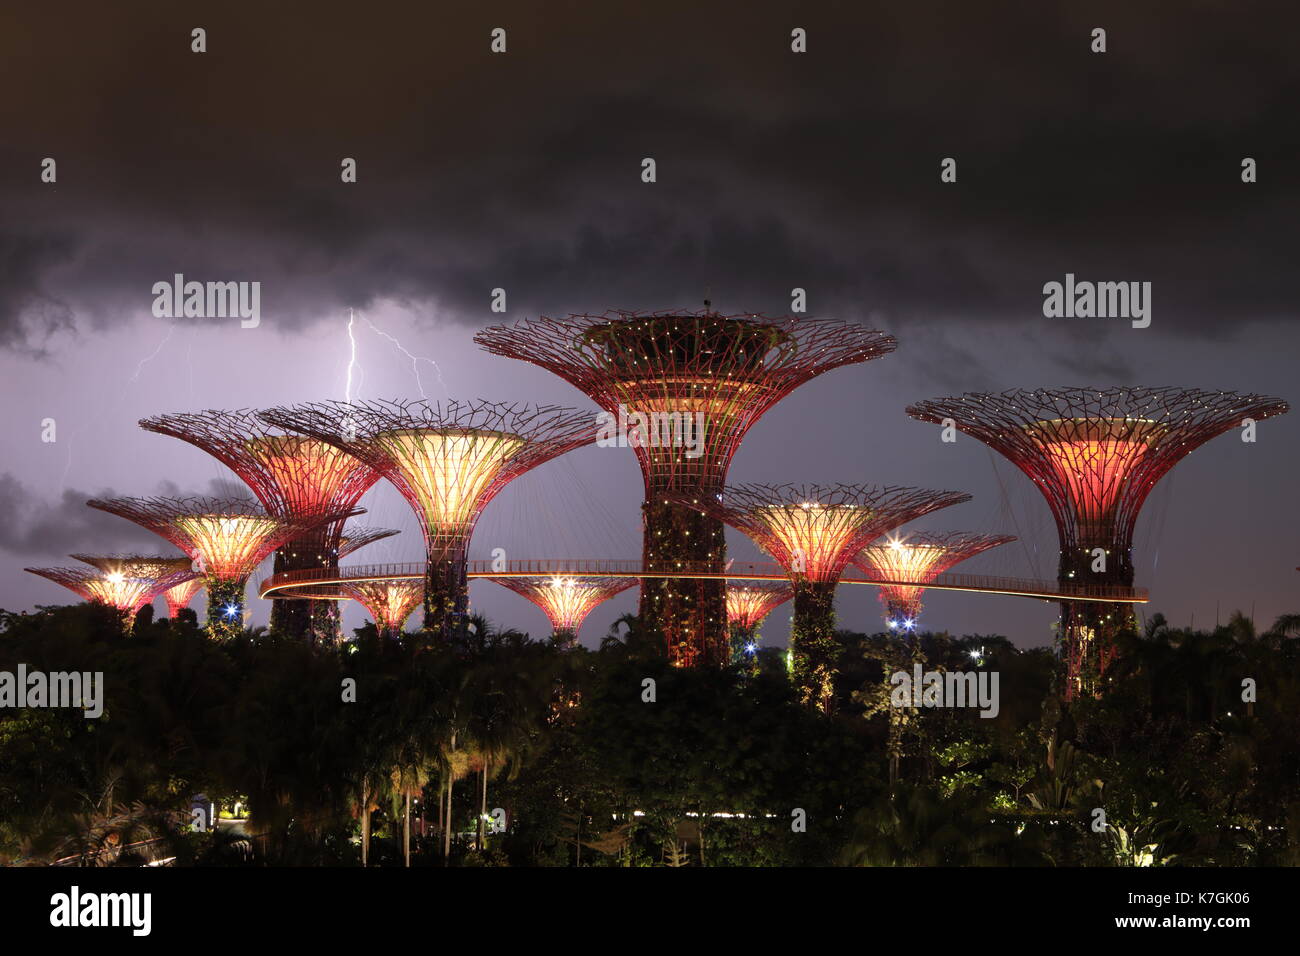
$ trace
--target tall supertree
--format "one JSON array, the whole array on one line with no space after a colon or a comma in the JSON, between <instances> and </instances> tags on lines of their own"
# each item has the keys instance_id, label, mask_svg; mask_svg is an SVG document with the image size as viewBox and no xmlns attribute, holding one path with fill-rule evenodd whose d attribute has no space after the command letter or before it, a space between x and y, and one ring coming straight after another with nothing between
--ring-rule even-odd
<instances>
[{"instance_id":1,"label":"tall supertree","mask_svg":"<svg viewBox=\"0 0 1300 956\"><path fill-rule=\"evenodd\" d=\"M312 514L350 512L364 493L380 479L373 469L326 442L270 428L253 410L213 410L168 414L142 419L139 424L145 430L178 438L202 449L230 468L251 490L269 514L289 518ZM274 572L318 568L336 568L344 521L340 519L307 529L277 547ZM327 640L338 630L337 607L335 601L274 599L270 621L271 630L300 638Z\"/></svg>"},{"instance_id":2,"label":"tall supertree","mask_svg":"<svg viewBox=\"0 0 1300 956\"><path fill-rule=\"evenodd\" d=\"M325 512L288 517L268 514L251 500L196 498L123 498L87 501L88 506L126 518L162 536L188 555L201 572L208 597L207 623L212 637L233 637L242 630L247 579L263 559L284 542L301 537L318 525L343 520L354 512Z\"/></svg>"},{"instance_id":3,"label":"tall supertree","mask_svg":"<svg viewBox=\"0 0 1300 956\"><path fill-rule=\"evenodd\" d=\"M1132 588L1134 577L1132 541L1139 510L1157 481L1190 451L1227 430L1284 413L1289 409L1283 400L1250 394L1177 388L1112 388L1016 390L995 394L974 393L917 403L906 410L912 417L958 429L998 451L1030 477L1048 501L1060 538L1059 583L1065 588L1088 587L1102 592ZM1065 696L1101 693L1117 633L1135 626L1131 608L1125 603L1063 601L1060 637L1066 670Z\"/></svg>"},{"instance_id":4,"label":"tall supertree","mask_svg":"<svg viewBox=\"0 0 1300 956\"><path fill-rule=\"evenodd\" d=\"M589 395L614 421L637 455L644 476L643 565L647 571L670 571L684 566L707 567L720 575L725 565L725 538L721 521L680 505L674 495L713 496L722 489L732 460L749 428L772 406L804 382L833 369L878 358L897 348L893 336L846 322L797 317L770 318L754 314L725 315L707 311L623 312L525 320L513 326L487 328L474 339L490 352L539 364ZM671 658L680 665L723 664L728 658L724 578L647 578L640 592L641 621L662 633Z\"/></svg>"},{"instance_id":5,"label":"tall supertree","mask_svg":"<svg viewBox=\"0 0 1300 956\"><path fill-rule=\"evenodd\" d=\"M552 626L552 638L556 644L568 648L576 646L578 633L584 620L595 607L617 594L638 584L638 579L597 576L556 576L547 576L511 578L494 578L495 582L529 600L546 614Z\"/></svg>"},{"instance_id":6,"label":"tall supertree","mask_svg":"<svg viewBox=\"0 0 1300 956\"><path fill-rule=\"evenodd\" d=\"M466 548L480 512L511 480L557 456L594 440L597 426L594 413L546 405L533 406L486 402L369 401L348 403L335 401L265 410L261 415L271 424L328 442L369 465L392 483L414 509L425 536L427 560L424 630L449 636L462 630L467 620Z\"/></svg>"},{"instance_id":7,"label":"tall supertree","mask_svg":"<svg viewBox=\"0 0 1300 956\"><path fill-rule=\"evenodd\" d=\"M424 583L418 580L370 580L341 583L338 587L341 594L361 604L370 615L378 631L382 636L393 638L401 635L406 621L421 603L424 595Z\"/></svg>"},{"instance_id":8,"label":"tall supertree","mask_svg":"<svg viewBox=\"0 0 1300 956\"><path fill-rule=\"evenodd\" d=\"M994 547L1016 540L1015 536L960 532L940 533L914 532L903 538L895 537L871 544L854 558L854 563L875 580L907 583L886 583L879 588L879 599L885 609L885 621L888 629L902 633L915 633L922 607L921 597L924 591L924 585L957 564Z\"/></svg>"},{"instance_id":9,"label":"tall supertree","mask_svg":"<svg viewBox=\"0 0 1300 956\"><path fill-rule=\"evenodd\" d=\"M834 593L841 574L855 555L877 537L932 511L970 500L969 494L893 486L751 484L726 487L721 495L700 499L682 497L683 503L708 512L746 534L785 569L794 589L794 615L791 636L793 678L805 702L829 711L832 705L836 655Z\"/></svg>"},{"instance_id":10,"label":"tall supertree","mask_svg":"<svg viewBox=\"0 0 1300 956\"><path fill-rule=\"evenodd\" d=\"M188 558L72 555L91 567L51 568L28 568L24 570L51 580L75 592L85 600L110 606L120 613L124 625L142 608L167 589L197 576Z\"/></svg>"},{"instance_id":11,"label":"tall supertree","mask_svg":"<svg viewBox=\"0 0 1300 956\"><path fill-rule=\"evenodd\" d=\"M741 584L728 581L726 589L726 604L732 659L733 663L742 663L756 652L760 625L776 607L792 598L794 594L793 587L786 581L758 581Z\"/></svg>"}]
</instances>

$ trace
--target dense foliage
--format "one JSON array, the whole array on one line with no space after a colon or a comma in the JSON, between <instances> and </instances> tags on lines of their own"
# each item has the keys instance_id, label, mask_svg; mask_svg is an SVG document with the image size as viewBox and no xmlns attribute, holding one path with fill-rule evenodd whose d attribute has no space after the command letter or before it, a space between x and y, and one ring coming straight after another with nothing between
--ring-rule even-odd
<instances>
[{"instance_id":1,"label":"dense foliage","mask_svg":"<svg viewBox=\"0 0 1300 956\"><path fill-rule=\"evenodd\" d=\"M1211 633L1173 630L1157 614L1144 634L1126 636L1103 698L1064 705L1055 693L1056 658L1047 650L1019 651L1000 637L924 634L911 645L893 637L842 632L832 715L800 704L779 652L727 669L673 668L656 640L625 617L598 651L567 651L475 620L466 640L446 646L416 634L384 641L369 626L340 648L314 648L256 630L221 644L206 638L191 614L158 622L145 613L126 634L111 611L85 605L0 615L0 670L104 672L105 713L90 721L75 709L0 710L0 862L126 863L173 857L181 864L361 864L402 865L408 818L412 865L1040 865L1291 864L1300 860L1300 644L1294 617L1259 636L1241 616ZM991 719L970 708L895 707L888 676L918 663L926 670L998 673L1000 711ZM191 797L200 793L219 798L227 816L213 832L189 832ZM1242 700L1245 680L1255 681L1257 700ZM451 826L441 825L450 789Z\"/></svg>"}]
</instances>

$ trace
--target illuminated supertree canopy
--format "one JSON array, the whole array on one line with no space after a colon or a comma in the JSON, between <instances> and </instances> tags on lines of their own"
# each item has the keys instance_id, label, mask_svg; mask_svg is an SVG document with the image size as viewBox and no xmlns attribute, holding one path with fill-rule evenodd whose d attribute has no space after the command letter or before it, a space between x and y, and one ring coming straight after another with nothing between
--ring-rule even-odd
<instances>
[{"instance_id":1,"label":"illuminated supertree canopy","mask_svg":"<svg viewBox=\"0 0 1300 956\"><path fill-rule=\"evenodd\" d=\"M169 618L175 619L181 610L188 607L192 599L204 585L203 577L197 575L187 581L164 590L162 596L167 605Z\"/></svg>"},{"instance_id":2,"label":"illuminated supertree canopy","mask_svg":"<svg viewBox=\"0 0 1300 956\"><path fill-rule=\"evenodd\" d=\"M85 568L26 568L28 572L39 575L67 587L86 600L111 606L126 615L133 615L168 588L197 577L189 559L147 558L133 556L121 557L72 556L92 566Z\"/></svg>"},{"instance_id":3,"label":"illuminated supertree canopy","mask_svg":"<svg viewBox=\"0 0 1300 956\"><path fill-rule=\"evenodd\" d=\"M762 623L776 607L792 598L794 593L793 587L787 582L773 581L756 581L743 584L728 582L726 589L726 605L733 662L742 662L758 651L758 632Z\"/></svg>"},{"instance_id":4,"label":"illuminated supertree canopy","mask_svg":"<svg viewBox=\"0 0 1300 956\"><path fill-rule=\"evenodd\" d=\"M917 403L906 410L913 418L957 428L995 449L1027 474L1044 495L1057 525L1061 550L1059 580L1063 585L1133 585L1132 539L1140 508L1159 479L1195 448L1224 432L1287 412L1286 401L1252 394L1177 388L1111 388L1020 389L996 394L973 393ZM1067 669L1066 696L1100 692L1116 632L1133 626L1132 609L1120 604L1064 602L1061 633Z\"/></svg>"},{"instance_id":5,"label":"illuminated supertree canopy","mask_svg":"<svg viewBox=\"0 0 1300 956\"><path fill-rule=\"evenodd\" d=\"M638 579L592 576L558 576L547 576L493 579L499 584L531 601L546 614L552 626L554 641L568 647L576 644L578 632L584 620L595 607L617 594L636 585Z\"/></svg>"},{"instance_id":6,"label":"illuminated supertree canopy","mask_svg":"<svg viewBox=\"0 0 1300 956\"><path fill-rule=\"evenodd\" d=\"M367 528L350 525L344 528L340 537L337 552L337 556L339 560L377 541L397 535L399 531L395 529L373 528Z\"/></svg>"},{"instance_id":7,"label":"illuminated supertree canopy","mask_svg":"<svg viewBox=\"0 0 1300 956\"><path fill-rule=\"evenodd\" d=\"M140 426L146 430L178 438L204 450L230 468L247 485L269 514L287 517L349 511L380 477L372 468L325 441L272 428L252 410L215 410L161 415L140 420ZM337 566L343 519L313 527L278 546L274 572ZM305 601L273 600L270 629L300 638L327 639L336 635L338 624L335 601Z\"/></svg>"},{"instance_id":8,"label":"illuminated supertree canopy","mask_svg":"<svg viewBox=\"0 0 1300 956\"><path fill-rule=\"evenodd\" d=\"M1016 540L1014 536L960 532L940 533L914 532L904 537L894 537L871 544L854 558L854 562L871 577L879 580L911 583L883 584L879 591L879 599L885 607L885 620L889 629L905 633L915 631L922 607L923 586L957 564L994 547Z\"/></svg>"},{"instance_id":9,"label":"illuminated supertree canopy","mask_svg":"<svg viewBox=\"0 0 1300 956\"><path fill-rule=\"evenodd\" d=\"M471 533L482 509L513 479L557 456L594 440L598 423L591 412L545 405L536 406L486 402L369 401L365 402L330 402L271 409L260 413L268 423L333 444L369 465L393 484L416 512L425 537L428 565L425 590L425 630L448 635L464 627L468 600L465 557Z\"/></svg>"},{"instance_id":10,"label":"illuminated supertree canopy","mask_svg":"<svg viewBox=\"0 0 1300 956\"><path fill-rule=\"evenodd\" d=\"M754 314L725 315L708 310L643 313L621 311L561 318L544 317L481 331L474 340L490 352L539 364L590 396L617 424L616 434L635 450L645 484L643 563L647 570L666 571L688 564L721 570L726 563L725 536L718 518L686 509L672 498L677 492L702 496L721 491L731 462L746 432L767 410L801 384L832 369L873 360L896 349L896 339L885 333L845 322L798 317L770 318ZM642 585L640 607L641 620L663 634L671 658L680 665L721 664L728 659L724 580L650 578Z\"/></svg>"},{"instance_id":11,"label":"illuminated supertree canopy","mask_svg":"<svg viewBox=\"0 0 1300 956\"><path fill-rule=\"evenodd\" d=\"M421 603L424 595L424 582L407 580L351 581L338 586L343 595L360 603L370 615L380 634L391 637L400 636L406 621Z\"/></svg>"},{"instance_id":12,"label":"illuminated supertree canopy","mask_svg":"<svg viewBox=\"0 0 1300 956\"><path fill-rule=\"evenodd\" d=\"M208 627L212 636L231 637L242 629L246 580L258 564L281 544L327 522L341 521L355 512L355 508L342 514L332 512L288 517L268 514L253 501L238 499L194 498L124 498L88 501L88 506L126 518L164 537L188 555L201 570L208 595Z\"/></svg>"},{"instance_id":13,"label":"illuminated supertree canopy","mask_svg":"<svg viewBox=\"0 0 1300 956\"><path fill-rule=\"evenodd\" d=\"M794 679L805 701L828 710L832 704L836 657L834 591L841 574L855 555L879 536L932 511L969 500L969 494L894 486L752 484L727 487L722 494L699 498L681 497L682 502L710 513L746 534L788 572L794 588L794 619L790 638Z\"/></svg>"}]
</instances>

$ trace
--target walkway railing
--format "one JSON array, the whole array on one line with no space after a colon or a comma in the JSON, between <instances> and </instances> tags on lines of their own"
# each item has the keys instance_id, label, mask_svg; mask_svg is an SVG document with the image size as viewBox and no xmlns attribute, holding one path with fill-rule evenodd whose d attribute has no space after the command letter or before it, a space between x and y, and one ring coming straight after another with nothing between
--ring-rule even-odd
<instances>
[{"instance_id":1,"label":"walkway railing","mask_svg":"<svg viewBox=\"0 0 1300 956\"><path fill-rule=\"evenodd\" d=\"M723 573L716 572L704 563L685 563L672 570L645 572L641 560L630 559L543 559L510 560L502 565L492 560L468 560L467 573L470 578L502 578L544 576L592 576L750 580L786 580L788 574L775 562L731 562ZM930 589L990 593L1055 600L1131 603L1146 603L1150 597L1146 588L1114 586L1062 585L1056 581L947 572L925 581L871 575L851 565L839 579L844 584L915 586ZM425 562L414 562L300 570L279 573L263 581L259 589L261 598L339 598L335 584L369 581L423 580L426 570Z\"/></svg>"}]
</instances>

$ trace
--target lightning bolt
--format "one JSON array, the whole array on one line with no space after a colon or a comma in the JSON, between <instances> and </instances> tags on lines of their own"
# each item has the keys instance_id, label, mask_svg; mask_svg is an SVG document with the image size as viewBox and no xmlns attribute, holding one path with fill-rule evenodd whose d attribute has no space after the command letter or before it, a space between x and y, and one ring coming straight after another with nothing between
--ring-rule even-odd
<instances>
[{"instance_id":1,"label":"lightning bolt","mask_svg":"<svg viewBox=\"0 0 1300 956\"><path fill-rule=\"evenodd\" d=\"M447 394L447 388L441 374L441 370L435 360L428 357L415 355L405 348L398 339L374 325L369 319L363 315L359 317L369 326L371 330L389 340L402 354L411 359L413 372L422 398L427 399L420 374L419 367L419 362L428 362L433 367L443 391Z\"/></svg>"},{"instance_id":2,"label":"lightning bolt","mask_svg":"<svg viewBox=\"0 0 1300 956\"><path fill-rule=\"evenodd\" d=\"M128 379L128 383L132 384L137 382L145 364L155 358L170 339L175 329L174 323L169 326L167 333L159 343L153 352L140 360L133 375Z\"/></svg>"},{"instance_id":3,"label":"lightning bolt","mask_svg":"<svg viewBox=\"0 0 1300 956\"><path fill-rule=\"evenodd\" d=\"M353 330L354 315L353 310L349 308L349 318L347 326L347 331L350 344L350 355L346 373L345 396L345 401L350 404L352 399L353 368L356 363L356 342Z\"/></svg>"}]
</instances>

